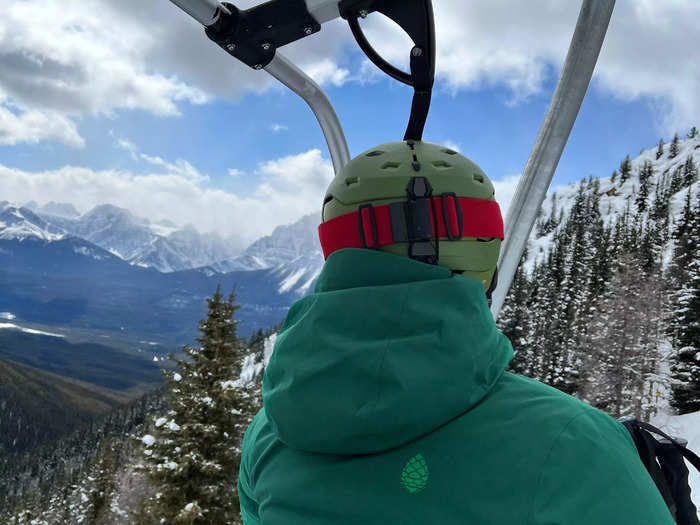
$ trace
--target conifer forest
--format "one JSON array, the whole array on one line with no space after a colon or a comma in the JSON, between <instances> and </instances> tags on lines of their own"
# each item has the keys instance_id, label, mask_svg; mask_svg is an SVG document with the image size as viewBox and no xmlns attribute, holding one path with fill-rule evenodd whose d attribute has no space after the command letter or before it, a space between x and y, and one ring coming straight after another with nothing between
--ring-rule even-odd
<instances>
[{"instance_id":1,"label":"conifer forest","mask_svg":"<svg viewBox=\"0 0 700 525\"><path fill-rule=\"evenodd\" d=\"M515 349L510 371L532 377L581 399L615 417L632 416L649 421L659 413L682 414L700 411L700 136L695 128L636 156L625 156L607 178L585 177L577 184L553 189L545 201L498 322ZM72 417L73 432L60 435L54 425L33 428L30 418L22 418L21 431L12 430L15 397L4 395L0 384L0 448L0 504L0 523L10 525L105 524L241 524L236 488L242 437L249 423L261 405L261 377L277 336L275 327L265 327L246 340L237 331L235 296L218 288L207 302L207 316L200 321L198 342L171 356L162 387L126 404L110 398L87 418ZM15 450L1 438L13 431L13 441L26 439L26 446Z\"/></svg>"}]
</instances>

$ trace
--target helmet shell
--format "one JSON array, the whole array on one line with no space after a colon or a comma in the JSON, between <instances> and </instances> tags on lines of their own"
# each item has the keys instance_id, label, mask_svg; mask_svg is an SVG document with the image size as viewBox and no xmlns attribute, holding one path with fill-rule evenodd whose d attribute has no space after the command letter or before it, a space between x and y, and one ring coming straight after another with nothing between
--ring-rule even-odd
<instances>
[{"instance_id":1,"label":"helmet shell","mask_svg":"<svg viewBox=\"0 0 700 525\"><path fill-rule=\"evenodd\" d=\"M394 142L383 144L366 151L353 159L337 174L327 190L323 205L322 218L324 222L339 216L358 211L359 206L366 204L377 206L406 201L406 188L411 178L418 176L426 177L432 186L434 196L453 191L458 197L494 200L494 186L483 171L473 162L452 149L434 143L422 142ZM482 281L487 289L492 280L500 251L501 239L481 239L465 237L458 241L450 241L446 238L440 238L438 264ZM380 250L408 257L408 243L398 243L380 248Z\"/></svg>"}]
</instances>

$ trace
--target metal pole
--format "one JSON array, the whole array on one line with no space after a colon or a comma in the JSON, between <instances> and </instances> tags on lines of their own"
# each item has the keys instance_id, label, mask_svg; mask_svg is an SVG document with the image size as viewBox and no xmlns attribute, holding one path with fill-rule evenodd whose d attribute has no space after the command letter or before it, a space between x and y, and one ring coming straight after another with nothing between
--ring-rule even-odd
<instances>
[{"instance_id":1,"label":"metal pole","mask_svg":"<svg viewBox=\"0 0 700 525\"><path fill-rule=\"evenodd\" d=\"M492 315L497 318L513 279L537 216L579 111L601 49L616 0L584 0L563 69L543 123L517 188L514 199L507 214L504 245L499 262L499 284L492 296Z\"/></svg>"},{"instance_id":2,"label":"metal pole","mask_svg":"<svg viewBox=\"0 0 700 525\"><path fill-rule=\"evenodd\" d=\"M335 172L337 173L349 162L350 157L346 139L340 121L329 99L320 87L305 73L277 51L272 61L265 67L266 71L305 100L314 113L321 127L327 143ZM225 7L220 4L215 0L170 0L176 5L204 25L208 26L216 22L222 10L228 13ZM339 16L337 0L306 0L309 11L320 23L331 20Z\"/></svg>"},{"instance_id":3,"label":"metal pole","mask_svg":"<svg viewBox=\"0 0 700 525\"><path fill-rule=\"evenodd\" d=\"M339 6L339 0L305 0L308 12L316 19L319 24L323 24L329 21L340 17Z\"/></svg>"},{"instance_id":4,"label":"metal pole","mask_svg":"<svg viewBox=\"0 0 700 525\"><path fill-rule=\"evenodd\" d=\"M315 115L326 139L333 165L336 174L350 161L349 151L343 129L336 113L330 101L322 89L307 75L278 51L272 61L265 67L266 71L305 100Z\"/></svg>"},{"instance_id":5,"label":"metal pole","mask_svg":"<svg viewBox=\"0 0 700 525\"><path fill-rule=\"evenodd\" d=\"M216 22L221 12L230 13L228 9L222 5L216 0L171 0L172 3L179 7L188 14L205 26L210 26Z\"/></svg>"}]
</instances>

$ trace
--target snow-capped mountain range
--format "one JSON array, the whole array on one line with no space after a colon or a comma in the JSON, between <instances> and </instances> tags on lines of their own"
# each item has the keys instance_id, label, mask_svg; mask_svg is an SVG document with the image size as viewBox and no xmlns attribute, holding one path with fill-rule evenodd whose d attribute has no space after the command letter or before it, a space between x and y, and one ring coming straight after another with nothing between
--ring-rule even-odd
<instances>
[{"instance_id":1,"label":"snow-capped mountain range","mask_svg":"<svg viewBox=\"0 0 700 525\"><path fill-rule=\"evenodd\" d=\"M217 261L232 258L231 243L215 234L201 234L191 227L180 229L166 223L153 223L135 216L127 210L108 204L98 206L81 216L69 203L52 203L39 207L34 203L20 206L0 201L0 238L22 240L32 236L47 242L53 242L72 236L89 242L134 265L154 268L162 272L173 272L205 266Z\"/></svg>"},{"instance_id":2,"label":"snow-capped mountain range","mask_svg":"<svg viewBox=\"0 0 700 525\"><path fill-rule=\"evenodd\" d=\"M108 204L98 206L81 216L70 204L50 203L41 207L31 201L22 207L0 200L0 240L24 241L29 238L47 243L65 242L71 239L79 242L72 251L80 250L85 255L102 259L111 255L123 260L134 266L152 268L164 273L195 269L209 276L245 271L269 270L280 294L293 293L299 296L308 294L324 263L316 232L317 222L315 215L306 216L294 224L277 227L271 235L259 239L240 255L233 257L231 243L215 234L202 234L191 227L179 229L168 223L153 223L135 216L127 210Z\"/></svg>"},{"instance_id":3,"label":"snow-capped mountain range","mask_svg":"<svg viewBox=\"0 0 700 525\"><path fill-rule=\"evenodd\" d=\"M294 224L277 227L270 236L263 237L255 242L239 256L233 259L219 262L209 267L214 271L220 273L244 270L272 270L271 274L279 280L279 293L294 291L299 295L304 295L310 291L313 284L320 273L324 261L317 233L318 221L317 214L309 214Z\"/></svg>"},{"instance_id":4,"label":"snow-capped mountain range","mask_svg":"<svg viewBox=\"0 0 700 525\"><path fill-rule=\"evenodd\" d=\"M134 265L153 268L164 273L197 268L208 276L243 271L268 270L277 279L280 294L293 291L299 296L309 292L323 265L323 258L317 235L318 218L316 214L305 216L296 223L276 228L273 233L254 242L241 255L233 256L230 242L214 234L201 234L191 227L180 229L169 223L152 223L125 210L109 204L101 205L80 216L71 204L54 202L39 206L34 202L19 206L0 201L0 239L20 239L33 236L46 242L55 242L70 236L87 241ZM650 180L652 193L663 177L671 177L676 170L681 170L689 157L693 158L696 165L700 165L700 135L679 141L677 153L672 159L669 152L670 145L666 143L663 155L657 159L657 147L650 148L631 161L631 176L621 185L620 179L600 178L600 212L611 220L633 203L639 187L638 172L647 161L653 165L653 174ZM551 242L552 233L539 237L532 231L528 264L542 257ZM578 190L577 184L556 188L556 206L565 211L571 208ZM671 197L670 214L674 218L680 213L687 189ZM548 197L543 206L542 216L550 215L553 200ZM700 191L696 182L694 191Z\"/></svg>"}]
</instances>

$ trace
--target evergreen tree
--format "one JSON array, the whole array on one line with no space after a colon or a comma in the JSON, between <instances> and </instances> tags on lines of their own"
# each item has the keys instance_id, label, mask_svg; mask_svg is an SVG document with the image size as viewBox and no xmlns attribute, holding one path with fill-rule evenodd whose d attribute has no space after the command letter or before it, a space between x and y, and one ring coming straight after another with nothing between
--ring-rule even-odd
<instances>
[{"instance_id":1,"label":"evergreen tree","mask_svg":"<svg viewBox=\"0 0 700 525\"><path fill-rule=\"evenodd\" d=\"M639 173L640 189L636 201L637 209L639 214L643 213L647 209L648 199L650 191L650 180L653 175L653 166L650 161L646 161L642 167Z\"/></svg>"},{"instance_id":2,"label":"evergreen tree","mask_svg":"<svg viewBox=\"0 0 700 525\"><path fill-rule=\"evenodd\" d=\"M693 126L688 134L687 138L691 139L695 138L698 134L698 130L697 130L696 126Z\"/></svg>"},{"instance_id":3,"label":"evergreen tree","mask_svg":"<svg viewBox=\"0 0 700 525\"><path fill-rule=\"evenodd\" d=\"M669 189L669 193L672 195L675 194L683 188L683 178L684 180L683 171L683 166L677 166L674 170L671 176L671 180Z\"/></svg>"},{"instance_id":4,"label":"evergreen tree","mask_svg":"<svg viewBox=\"0 0 700 525\"><path fill-rule=\"evenodd\" d=\"M530 285L522 264L527 258L528 254L526 250L516 271L512 285L507 295L498 320L499 327L512 343L515 354L509 368L514 372L532 377L535 373L536 368L535 357L529 336L532 312L529 307Z\"/></svg>"},{"instance_id":5,"label":"evergreen tree","mask_svg":"<svg viewBox=\"0 0 700 525\"><path fill-rule=\"evenodd\" d=\"M670 145L669 150L669 158L676 158L679 152L679 138L677 133L676 133Z\"/></svg>"},{"instance_id":6,"label":"evergreen tree","mask_svg":"<svg viewBox=\"0 0 700 525\"><path fill-rule=\"evenodd\" d=\"M693 158L690 154L687 158L683 168L683 186L686 187L691 185L697 180L698 176L698 170Z\"/></svg>"},{"instance_id":7,"label":"evergreen tree","mask_svg":"<svg viewBox=\"0 0 700 525\"><path fill-rule=\"evenodd\" d=\"M632 167L631 160L628 154L622 162L619 169L620 173L620 181L621 185L625 183L628 179L632 172Z\"/></svg>"},{"instance_id":8,"label":"evergreen tree","mask_svg":"<svg viewBox=\"0 0 700 525\"><path fill-rule=\"evenodd\" d=\"M614 184L616 182L618 174L617 170L614 170L611 176L610 182Z\"/></svg>"},{"instance_id":9,"label":"evergreen tree","mask_svg":"<svg viewBox=\"0 0 700 525\"><path fill-rule=\"evenodd\" d=\"M664 152L664 142L662 137L659 141L656 154L656 158L657 160L661 158L663 156Z\"/></svg>"},{"instance_id":10,"label":"evergreen tree","mask_svg":"<svg viewBox=\"0 0 700 525\"><path fill-rule=\"evenodd\" d=\"M681 414L692 412L700 410L700 264L697 259L693 263L691 270L691 280L677 295L676 315L677 328L674 340L675 355L672 364L672 399L671 404Z\"/></svg>"},{"instance_id":11,"label":"evergreen tree","mask_svg":"<svg viewBox=\"0 0 700 525\"><path fill-rule=\"evenodd\" d=\"M676 240L673 264L670 272L673 288L677 290L673 297L675 307L669 330L672 334L674 353L672 361L672 406L682 413L692 412L700 409L700 198L691 210L691 192L688 190L682 217L673 235Z\"/></svg>"},{"instance_id":12,"label":"evergreen tree","mask_svg":"<svg viewBox=\"0 0 700 525\"><path fill-rule=\"evenodd\" d=\"M179 371L166 374L170 411L156 420L153 435L144 436L147 473L156 491L156 495L148 501L141 520L173 524L221 524L240 523L238 499L235 482L239 470L241 437L258 405L249 387L239 380L245 350L237 336L234 314L238 307L232 294L225 300L218 289L208 301L207 318L200 322L199 347L184 346L185 360L178 360L171 355Z\"/></svg>"}]
</instances>

